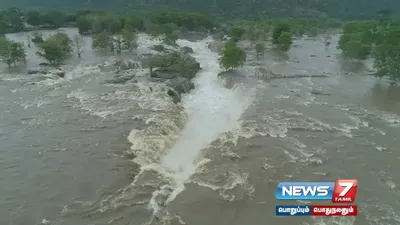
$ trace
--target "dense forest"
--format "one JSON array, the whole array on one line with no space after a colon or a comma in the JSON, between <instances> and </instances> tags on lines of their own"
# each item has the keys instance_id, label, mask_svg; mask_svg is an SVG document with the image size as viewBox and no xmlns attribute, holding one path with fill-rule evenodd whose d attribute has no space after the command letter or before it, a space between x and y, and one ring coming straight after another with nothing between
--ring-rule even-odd
<instances>
[{"instance_id":1,"label":"dense forest","mask_svg":"<svg viewBox=\"0 0 400 225\"><path fill-rule=\"evenodd\" d=\"M370 19L374 17L377 11L387 9L395 10L400 8L400 1L396 0L298 0L282 0L278 1L274 0L196 0L116 0L112 1L106 0L70 0L67 5L66 2L61 0L16 0L12 1L6 0L0 0L0 8L16 7L21 8L27 8L42 7L66 10L72 10L85 8L90 9L102 9L126 11L136 11L160 9L181 9L191 11L196 11L210 14L224 18L240 18L277 17L288 17L292 16L297 17L312 17L323 18L328 17L348 20L363 19ZM400 10L393 11L393 15L399 15Z\"/></svg>"}]
</instances>

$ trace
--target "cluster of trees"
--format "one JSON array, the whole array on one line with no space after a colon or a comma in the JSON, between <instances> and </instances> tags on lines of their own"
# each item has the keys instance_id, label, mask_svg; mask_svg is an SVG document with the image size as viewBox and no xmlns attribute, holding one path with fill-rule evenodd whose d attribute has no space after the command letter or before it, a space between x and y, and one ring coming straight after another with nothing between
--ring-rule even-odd
<instances>
[{"instance_id":1,"label":"cluster of trees","mask_svg":"<svg viewBox=\"0 0 400 225\"><path fill-rule=\"evenodd\" d=\"M229 41L225 44L221 53L220 54L220 64L225 70L229 70L243 66L246 59L246 54L244 50L237 46L237 42L241 40L250 40L251 45L255 44L255 50L258 57L263 55L266 49L265 44L271 34L272 38L272 42L280 51L288 51L292 44L292 35L291 28L293 25L286 23L275 23L271 33L270 28L272 24L265 23L265 21L242 21L238 23L234 23L228 30Z\"/></svg>"},{"instance_id":2,"label":"cluster of trees","mask_svg":"<svg viewBox=\"0 0 400 225\"><path fill-rule=\"evenodd\" d=\"M120 53L124 50L132 51L136 46L136 34L132 27L128 23L121 32L117 34L113 34L109 33L106 31L100 32L102 33L94 34L92 37L92 46L94 49L98 49L103 51L107 51L108 50L113 53L122 54Z\"/></svg>"},{"instance_id":3,"label":"cluster of trees","mask_svg":"<svg viewBox=\"0 0 400 225\"><path fill-rule=\"evenodd\" d=\"M126 25L132 26L134 30L144 31L156 35L164 33L171 33L179 28L184 28L188 30L199 30L203 31L212 29L217 23L209 15L198 13L173 10L162 10L138 13L126 12L115 12L96 10L77 10L72 12L68 12L51 9L37 9L23 10L13 7L0 11L0 33L18 32L30 29L27 25L34 26L40 28L47 28L52 29L64 26L70 26L77 25L81 34L95 34L105 31L114 34L122 31Z\"/></svg>"},{"instance_id":4,"label":"cluster of trees","mask_svg":"<svg viewBox=\"0 0 400 225\"><path fill-rule=\"evenodd\" d=\"M377 16L379 16L377 20L369 21L358 21L346 23L343 28L343 33L339 41L338 48L342 50L343 55L349 58L364 60L371 56L374 60L374 67L376 70L376 76L380 78L387 76L393 82L400 81L400 21L391 19L387 12L383 12Z\"/></svg>"}]
</instances>

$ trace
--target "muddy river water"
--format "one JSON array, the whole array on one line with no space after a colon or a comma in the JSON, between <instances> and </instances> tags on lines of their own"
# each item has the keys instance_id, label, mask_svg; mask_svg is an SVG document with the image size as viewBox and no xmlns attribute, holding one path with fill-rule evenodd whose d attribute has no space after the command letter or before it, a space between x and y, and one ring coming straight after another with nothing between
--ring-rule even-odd
<instances>
[{"instance_id":1,"label":"muddy river water","mask_svg":"<svg viewBox=\"0 0 400 225\"><path fill-rule=\"evenodd\" d=\"M47 224L62 225L140 225L144 224L235 225L400 225L400 108L400 87L389 85L370 76L371 62L352 62L341 58L336 46L338 36L332 36L332 46L325 47L323 38L296 40L293 48L285 55L268 50L264 58L257 60L253 52L249 52L247 64L239 70L241 77L235 80L233 87L226 88L223 79L219 79L218 55L207 48L207 40L193 42L178 39L178 45L193 47L193 55L201 65L202 69L194 80L196 89L184 97L181 105L174 105L166 95L162 84L129 81L124 84L111 84L106 81L116 74L103 69L114 60L112 56L91 52L89 38L81 60L71 59L65 67L67 73L64 79L46 79L41 75L27 75L24 68L1 68L0 87L0 224L9 225ZM276 185L282 181L332 181L339 178L359 178L359 189L356 203L359 207L359 216L355 218L345 217L275 217L275 204L282 204L275 199ZM264 80L254 76L255 67L262 65L275 73L290 74L328 74L328 78L299 78ZM158 42L140 34L138 49L133 55L149 52L149 47ZM35 48L29 48L27 68L33 68L41 61L35 54ZM25 34L11 34L10 38L26 42ZM145 77L146 71L139 67L131 72ZM72 36L77 30L65 29Z\"/></svg>"}]
</instances>

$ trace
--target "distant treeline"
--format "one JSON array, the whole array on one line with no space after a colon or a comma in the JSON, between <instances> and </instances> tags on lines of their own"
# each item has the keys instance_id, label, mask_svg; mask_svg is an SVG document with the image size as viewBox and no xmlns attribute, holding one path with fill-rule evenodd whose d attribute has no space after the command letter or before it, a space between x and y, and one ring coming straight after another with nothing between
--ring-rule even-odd
<instances>
[{"instance_id":1,"label":"distant treeline","mask_svg":"<svg viewBox=\"0 0 400 225\"><path fill-rule=\"evenodd\" d=\"M363 0L361 1L349 0L255 0L251 1L247 0L155 0L150 1L140 0L92 0L88 1L76 0L71 0L67 1L61 0L0 0L0 8L16 7L23 8L41 7L54 8L62 10L74 10L83 8L92 9L103 9L117 11L144 11L159 9L167 10L172 9L177 9L207 13L226 19L246 19L262 17L297 17L320 18L330 17L345 20L359 20L372 19L377 11L385 9L390 9L395 10L392 15L398 15L400 11L400 1L396 0Z\"/></svg>"},{"instance_id":2,"label":"distant treeline","mask_svg":"<svg viewBox=\"0 0 400 225\"><path fill-rule=\"evenodd\" d=\"M169 33L174 30L203 31L209 30L234 24L238 24L242 26L250 26L255 23L259 26L270 27L275 24L283 22L291 24L296 34L315 29L313 33L317 32L316 29L327 27L338 27L341 25L340 21L328 18L322 19L298 18L273 19L263 18L258 18L250 20L221 20L208 14L196 12L173 10L155 10L137 13L131 12L122 12L99 10L88 10L62 11L54 9L31 9L23 10L15 7L0 11L0 33L18 32L26 30L43 29L54 29L66 26L74 26L78 27L81 34L93 34L105 31L112 33L119 33L128 24L138 31L144 31L151 34Z\"/></svg>"},{"instance_id":3,"label":"distant treeline","mask_svg":"<svg viewBox=\"0 0 400 225\"><path fill-rule=\"evenodd\" d=\"M36 28L45 29L54 29L65 26L78 26L81 33L86 33L90 32L95 33L106 30L112 33L120 32L124 26L128 23L141 32L144 28L150 24L155 24L159 26L164 25L173 24L191 30L202 28L203 29L210 29L218 25L211 17L205 14L172 10L166 11L155 11L139 13L121 13L99 10L78 10L73 12L63 11L52 9L40 9L22 10L18 8L9 8L0 12L0 33L17 32Z\"/></svg>"}]
</instances>

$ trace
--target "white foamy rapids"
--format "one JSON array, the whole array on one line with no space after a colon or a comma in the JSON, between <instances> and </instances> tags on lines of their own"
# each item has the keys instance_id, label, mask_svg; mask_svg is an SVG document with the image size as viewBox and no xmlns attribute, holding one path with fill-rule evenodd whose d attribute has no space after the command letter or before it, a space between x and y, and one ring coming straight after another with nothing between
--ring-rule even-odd
<instances>
[{"instance_id":1,"label":"white foamy rapids","mask_svg":"<svg viewBox=\"0 0 400 225\"><path fill-rule=\"evenodd\" d=\"M223 87L218 81L217 75L221 70L218 64L218 55L207 48L206 42L211 40L206 40L198 42L191 42L184 40L179 40L178 45L191 47L194 51L193 55L200 64L202 69L194 80L196 87L197 88L183 98L183 104L187 110L188 117L188 121L175 145L167 153L162 160L163 165L172 173L176 188L168 200L172 200L177 194L183 190L185 181L196 171L196 160L201 150L205 148L223 132L227 132L235 128L242 114L250 102L251 97L240 87L235 88L231 90Z\"/></svg>"},{"instance_id":2,"label":"white foamy rapids","mask_svg":"<svg viewBox=\"0 0 400 225\"><path fill-rule=\"evenodd\" d=\"M156 37L154 38L147 34L143 33L139 33L137 38L137 42L138 46L136 50L139 54L143 54L148 53L158 54L158 52L154 50L150 49L155 45L158 45L163 43L162 39L160 37Z\"/></svg>"}]
</instances>

